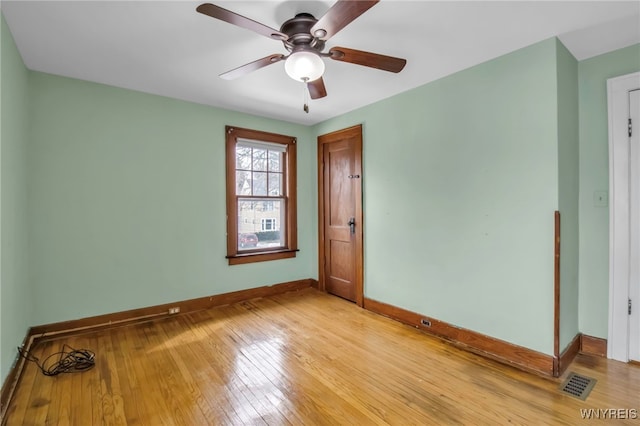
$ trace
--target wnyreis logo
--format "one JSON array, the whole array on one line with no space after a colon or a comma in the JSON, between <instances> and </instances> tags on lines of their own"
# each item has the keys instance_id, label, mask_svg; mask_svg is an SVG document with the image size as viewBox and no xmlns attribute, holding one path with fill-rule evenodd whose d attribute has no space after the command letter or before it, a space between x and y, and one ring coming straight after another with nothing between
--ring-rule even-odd
<instances>
[{"instance_id":1,"label":"wnyreis logo","mask_svg":"<svg viewBox=\"0 0 640 426\"><path fill-rule=\"evenodd\" d=\"M580 409L581 418L587 420L592 419L596 419L611 420L618 419L622 420L627 419L638 419L638 410L634 408L635 409L623 408L614 408L598 409L590 408L588 409Z\"/></svg>"}]
</instances>

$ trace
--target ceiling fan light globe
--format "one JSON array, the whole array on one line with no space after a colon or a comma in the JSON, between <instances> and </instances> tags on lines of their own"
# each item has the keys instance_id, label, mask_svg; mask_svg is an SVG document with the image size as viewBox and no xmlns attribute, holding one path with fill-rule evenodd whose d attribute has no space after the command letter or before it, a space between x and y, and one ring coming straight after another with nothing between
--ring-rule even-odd
<instances>
[{"instance_id":1,"label":"ceiling fan light globe","mask_svg":"<svg viewBox=\"0 0 640 426\"><path fill-rule=\"evenodd\" d=\"M302 51L292 53L285 62L285 71L291 78L297 81L306 82L315 81L323 75L325 68L324 61L316 54L312 52Z\"/></svg>"}]
</instances>

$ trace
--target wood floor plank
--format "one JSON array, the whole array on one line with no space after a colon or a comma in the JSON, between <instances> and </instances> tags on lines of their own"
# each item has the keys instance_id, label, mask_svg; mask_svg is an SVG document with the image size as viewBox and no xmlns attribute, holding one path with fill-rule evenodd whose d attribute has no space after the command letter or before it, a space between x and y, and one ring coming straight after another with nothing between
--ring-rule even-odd
<instances>
[{"instance_id":1,"label":"wood floor plank","mask_svg":"<svg viewBox=\"0 0 640 426\"><path fill-rule=\"evenodd\" d=\"M198 378L198 371L202 369L206 369L206 362L202 363L202 357L203 351L198 344L193 340L198 338L192 331L189 323L185 321L185 317L175 319L177 321L165 321L162 325L165 340L164 345L165 349L169 352L176 366L176 371L179 375L180 381L184 384L187 395L193 407L197 407L202 413L208 424L212 424L218 421L219 416L225 417L223 411L218 410L217 404L205 392L207 385L206 381ZM189 359L193 361L187 363Z\"/></svg>"},{"instance_id":2,"label":"wood floor plank","mask_svg":"<svg viewBox=\"0 0 640 426\"><path fill-rule=\"evenodd\" d=\"M273 381L269 371L267 370L263 372L266 376L276 388L272 387L266 396L266 401L263 401L263 405L268 403L272 411L277 410L284 418L282 423L285 424L292 421L290 419L299 420L301 419L296 418L294 412L289 410L287 404L287 400L281 391L278 387L279 383ZM208 329L210 334L217 336L216 331L218 329L226 329L227 320L223 318L219 318L215 322L207 319L207 324L202 327L205 331ZM233 362L232 360L221 360L214 358L211 362L222 361L227 365ZM216 340L215 342L216 352L219 347L220 341ZM299 424L299 422L295 420L295 424Z\"/></svg>"},{"instance_id":3,"label":"wood floor plank","mask_svg":"<svg viewBox=\"0 0 640 426\"><path fill-rule=\"evenodd\" d=\"M70 374L72 391L70 406L70 414L69 423L72 425L91 424L93 415L91 383L95 378L95 372L90 370L80 374ZM93 346L93 341L86 335L81 335L73 342L76 348L83 349Z\"/></svg>"},{"instance_id":4,"label":"wood floor plank","mask_svg":"<svg viewBox=\"0 0 640 426\"><path fill-rule=\"evenodd\" d=\"M336 363L336 358L333 358L331 363L321 365L314 361L314 357L321 356L326 359L332 358L332 354L335 353L335 347L329 342L324 341L322 345L310 346L303 340L294 347L297 360L307 372L313 375L314 379L319 381L335 390L337 396L345 400L351 399L352 404L365 414L374 413L369 417L368 424L378 424L382 421L388 423L393 421L395 417L388 415L386 401L376 398L361 399L358 391L359 385L349 386L340 379L344 370L339 371L346 366ZM270 310L258 308L262 305L269 302L265 300L247 303L252 305L251 311L265 321L269 320L264 316ZM396 416L395 420L407 419L406 406L402 413L391 411ZM355 376L359 371L350 365L351 370L350 379L359 379ZM286 330L286 324L280 324L279 327ZM385 396L385 392L381 392L378 396Z\"/></svg>"},{"instance_id":5,"label":"wood floor plank","mask_svg":"<svg viewBox=\"0 0 640 426\"><path fill-rule=\"evenodd\" d=\"M28 402L24 417L21 424L28 425L41 425L45 424L47 415L51 401L56 396L52 393L54 380L42 380L42 375L35 375L34 386L30 389ZM40 351L38 357L41 363L45 362L48 356L55 352L52 342L46 342L38 348Z\"/></svg>"},{"instance_id":6,"label":"wood floor plank","mask_svg":"<svg viewBox=\"0 0 640 426\"><path fill-rule=\"evenodd\" d=\"M169 351L165 350L162 329L163 320L155 323L148 323L144 329L145 335L150 346L151 350L147 352L144 362L149 364L146 369L152 368L154 373L151 377L151 382L157 385L153 388L145 387L145 392L155 394L156 401L164 401L163 407L167 409L175 423L182 424L206 424L206 420L199 410L194 410L192 403L185 395L184 384L180 382L176 372L176 367Z\"/></svg>"},{"instance_id":7,"label":"wood floor plank","mask_svg":"<svg viewBox=\"0 0 640 426\"><path fill-rule=\"evenodd\" d=\"M6 416L6 425L293 425L448 425L545 424L572 425L582 423L581 409L627 409L630 416L640 408L640 367L580 354L567 369L599 380L586 402L561 393L558 388L564 377L553 379L529 374L464 351L413 328L361 309L353 304L310 288L304 290L115 328L43 341L33 348L33 353L42 359L67 344L75 348L89 348L96 353L96 368L85 372L46 377L31 363L26 366ZM638 418L616 419L616 424L638 424Z\"/></svg>"}]
</instances>

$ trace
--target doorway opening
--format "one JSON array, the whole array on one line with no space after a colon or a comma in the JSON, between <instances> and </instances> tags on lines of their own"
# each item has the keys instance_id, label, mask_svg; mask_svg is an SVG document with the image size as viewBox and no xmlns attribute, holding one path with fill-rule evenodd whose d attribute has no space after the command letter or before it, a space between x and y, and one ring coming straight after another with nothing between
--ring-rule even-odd
<instances>
[{"instance_id":1,"label":"doorway opening","mask_svg":"<svg viewBox=\"0 0 640 426\"><path fill-rule=\"evenodd\" d=\"M607 80L609 124L609 174L610 212L609 285L609 325L607 345L608 357L619 361L640 360L640 231L639 227L640 217L640 147L640 72Z\"/></svg>"}]
</instances>

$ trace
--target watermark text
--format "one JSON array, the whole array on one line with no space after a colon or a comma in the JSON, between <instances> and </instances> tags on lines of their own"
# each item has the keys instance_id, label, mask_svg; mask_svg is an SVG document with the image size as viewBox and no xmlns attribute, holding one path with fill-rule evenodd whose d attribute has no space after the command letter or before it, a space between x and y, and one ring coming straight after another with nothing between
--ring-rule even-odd
<instances>
[{"instance_id":1,"label":"watermark text","mask_svg":"<svg viewBox=\"0 0 640 426\"><path fill-rule=\"evenodd\" d=\"M584 409L580 409L580 414L582 419L598 419L611 420L618 419L622 420L629 419L638 419L638 410L634 408L602 408L598 409L594 408L586 408Z\"/></svg>"}]
</instances>

